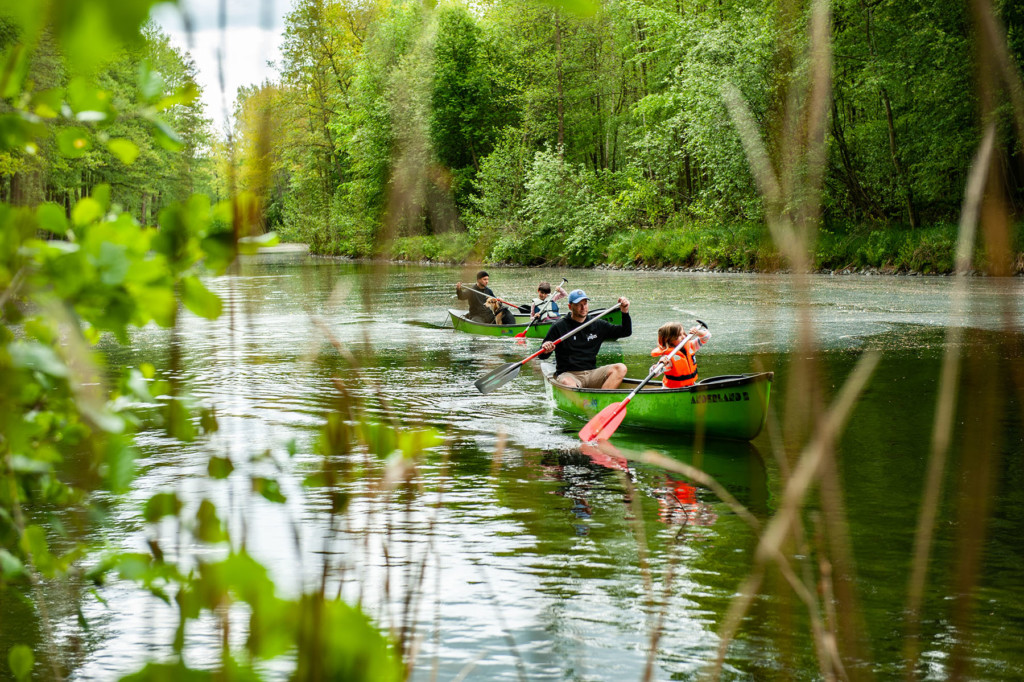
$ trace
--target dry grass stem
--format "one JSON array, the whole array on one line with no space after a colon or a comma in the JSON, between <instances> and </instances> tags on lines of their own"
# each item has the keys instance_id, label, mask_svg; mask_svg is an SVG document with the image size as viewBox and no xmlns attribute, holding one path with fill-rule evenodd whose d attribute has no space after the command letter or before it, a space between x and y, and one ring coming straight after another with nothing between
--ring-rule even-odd
<instances>
[{"instance_id":1,"label":"dry grass stem","mask_svg":"<svg viewBox=\"0 0 1024 682\"><path fill-rule=\"evenodd\" d=\"M815 436L802 453L791 477L786 484L779 510L768 524L755 552L752 573L731 605L722 627L718 655L711 671L711 677L716 680L720 676L726 653L734 635L754 598L763 578L765 564L780 557L783 553L782 548L791 537L798 522L806 497L828 457L837 436L841 431L853 408L880 360L879 353L869 352L862 356L830 409L819 423Z\"/></svg>"},{"instance_id":2,"label":"dry grass stem","mask_svg":"<svg viewBox=\"0 0 1024 682\"><path fill-rule=\"evenodd\" d=\"M919 631L920 611L927 579L927 572L949 447L952 437L961 364L960 350L964 331L956 319L967 309L968 285L966 278L974 248L975 236L995 141L995 124L989 123L981 145L975 157L966 188L957 248L957 274L950 307L951 319L946 331L945 347L938 390L938 398L932 430L929 460L924 492L914 543L913 562L908 588L906 636L904 647L907 679L914 679L919 651Z\"/></svg>"}]
</instances>

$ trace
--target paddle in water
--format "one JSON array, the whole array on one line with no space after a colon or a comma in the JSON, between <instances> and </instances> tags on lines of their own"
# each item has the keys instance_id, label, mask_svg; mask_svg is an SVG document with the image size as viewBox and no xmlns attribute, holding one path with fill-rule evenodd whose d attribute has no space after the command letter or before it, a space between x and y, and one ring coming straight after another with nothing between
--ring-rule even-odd
<instances>
[{"instance_id":1,"label":"paddle in water","mask_svg":"<svg viewBox=\"0 0 1024 682\"><path fill-rule=\"evenodd\" d=\"M621 423L626 415L628 404L653 378L664 371L666 366L659 360L651 369L648 375L623 401L610 404L593 417L579 432L579 436L583 442L591 442L597 440L610 438ZM670 359L684 347L697 334L691 333L684 338L665 358ZM696 321L707 330L707 326L702 320Z\"/></svg>"},{"instance_id":2,"label":"paddle in water","mask_svg":"<svg viewBox=\"0 0 1024 682\"><path fill-rule=\"evenodd\" d=\"M525 337L530 328L540 320L542 314L537 314L531 321L523 331L515 335L517 345L525 345ZM560 286L568 285L568 280L563 277Z\"/></svg>"},{"instance_id":3,"label":"paddle in water","mask_svg":"<svg viewBox=\"0 0 1024 682\"><path fill-rule=\"evenodd\" d=\"M542 348L520 361L508 364L495 369L478 379L474 384L482 394L487 394L499 388L513 379L519 374L521 367L534 358L545 352ZM572 336L607 314L620 308L621 302L609 308L552 342L556 346L564 340Z\"/></svg>"}]
</instances>

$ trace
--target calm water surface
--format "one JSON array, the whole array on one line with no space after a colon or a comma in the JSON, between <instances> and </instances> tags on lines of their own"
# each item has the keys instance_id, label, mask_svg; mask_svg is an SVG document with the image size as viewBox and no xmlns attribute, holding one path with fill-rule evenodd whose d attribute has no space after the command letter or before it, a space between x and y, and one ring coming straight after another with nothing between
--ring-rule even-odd
<instances>
[{"instance_id":1,"label":"calm water surface","mask_svg":"<svg viewBox=\"0 0 1024 682\"><path fill-rule=\"evenodd\" d=\"M263 255L208 283L225 301L226 314L214 323L189 317L176 334L150 327L135 333L130 348L104 347L114 365L171 366L171 347L181 352L180 378L194 395L217 409L220 431L187 445L151 432L143 434L141 472L133 493L117 503L110 545L143 549L152 531L137 526L138 507L155 492L175 489L194 506L205 496L216 501L252 554L270 567L284 595L317 585L324 561L331 562L330 589L361 603L386 628L414 625L419 641L414 680L639 680L645 668L654 622L665 618L654 658L654 679L692 679L715 653L722 618L750 566L757 535L711 493L654 467L592 457L578 448L577 423L553 411L535 362L494 395L480 396L471 385L481 374L533 351L538 343L470 337L444 327L456 280L473 281L473 271L441 267L359 265L287 255ZM840 472L858 578L856 586L871 647L865 668L883 680L900 674L901 617L946 325L969 327L969 352L981 352L998 329L1021 329L1024 281L973 279L971 314L950 317L951 278L816 277L810 295L828 395L835 392L865 347L884 351L882 365L854 414L840 449ZM787 276L493 269L490 286L503 298L527 301L541 279L567 278L599 304L623 295L632 300L634 335L601 351L606 361L625 361L635 375L645 375L658 327L667 320L706 320L714 336L699 358L702 376L766 369L776 371L775 408L785 406L797 315L791 281ZM971 643L977 679L1016 679L1024 668L1019 640L1024 633L1024 506L1020 409L1013 408L1000 419L999 458ZM326 498L300 484L316 467L315 438L338 397L339 379L372 418L443 431L446 443L430 451L420 471L421 492L387 497L363 483L351 483L354 501L343 528L331 529ZM169 659L175 612L131 587L114 584L103 589L106 607L88 600L84 609L98 624L75 678L104 679L138 668L145 659ZM709 442L699 451L687 440L621 430L612 441L625 456L651 449L703 467L761 519L769 518L781 493L781 477L769 434L750 443ZM792 599L770 590L757 603L727 659L725 679L815 679L819 675L806 628ZM927 676L942 679L957 636L951 624L951 569L956 551L956 473L949 477L922 629ZM188 633L186 660L194 666L217 666L219 636L212 622L202 621ZM282 508L248 494L248 473L277 477L288 502ZM231 457L237 471L225 482L203 477L213 455ZM217 556L217 549L180 547L179 556ZM162 527L164 546L173 546L174 527ZM411 622L404 598L414 592ZM274 462L250 457L269 450Z\"/></svg>"}]
</instances>

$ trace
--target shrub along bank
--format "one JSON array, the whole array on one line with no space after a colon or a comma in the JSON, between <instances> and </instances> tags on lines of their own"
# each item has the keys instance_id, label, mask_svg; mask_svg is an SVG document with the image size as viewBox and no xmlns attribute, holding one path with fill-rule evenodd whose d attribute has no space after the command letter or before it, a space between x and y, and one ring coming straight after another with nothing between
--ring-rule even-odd
<instances>
[{"instance_id":1,"label":"shrub along bank","mask_svg":"<svg viewBox=\"0 0 1024 682\"><path fill-rule=\"evenodd\" d=\"M596 242L582 252L548 253L546 258L537 258L538 244L523 243L520 258L506 246L489 250L465 232L399 238L385 245L381 255L392 260L452 263L482 262L533 266L537 265L604 266L627 268L682 268L773 272L786 268L764 226L753 223L733 225L694 224L670 229L642 229L619 232ZM815 270L821 272L859 271L865 269L886 273L948 274L954 271L958 227L952 223L913 230L904 227L832 226L819 229L813 259ZM1003 260L1005 272L1016 275L1024 274L1024 223L1015 225L1011 254ZM983 244L977 251L973 266L977 271L990 270L990 257ZM551 242L551 235L544 233L543 240ZM492 244L501 244L500 240L490 240Z\"/></svg>"}]
</instances>

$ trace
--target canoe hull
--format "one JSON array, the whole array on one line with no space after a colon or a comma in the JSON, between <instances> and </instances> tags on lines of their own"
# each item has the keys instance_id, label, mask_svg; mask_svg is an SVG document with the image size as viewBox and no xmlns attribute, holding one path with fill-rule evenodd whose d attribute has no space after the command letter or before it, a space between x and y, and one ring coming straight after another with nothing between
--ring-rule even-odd
<instances>
[{"instance_id":1,"label":"canoe hull","mask_svg":"<svg viewBox=\"0 0 1024 682\"><path fill-rule=\"evenodd\" d=\"M761 432L765 424L773 372L755 374L731 375L705 379L690 387L666 390L653 381L628 403L622 426L671 432L702 433L709 437L751 440ZM622 401L641 381L627 378L619 390L577 389L558 384L548 371L546 377L556 408L587 421L610 404Z\"/></svg>"},{"instance_id":2,"label":"canoe hull","mask_svg":"<svg viewBox=\"0 0 1024 682\"><path fill-rule=\"evenodd\" d=\"M450 309L448 311L454 330L476 335L485 336L514 337L529 326L530 319L528 315L516 314L517 324L513 325L501 325L482 323L467 319L465 311ZM544 338L553 322L537 323L529 328L526 334L526 338ZM614 324L621 324L622 318L621 311L615 310L602 318Z\"/></svg>"}]
</instances>

